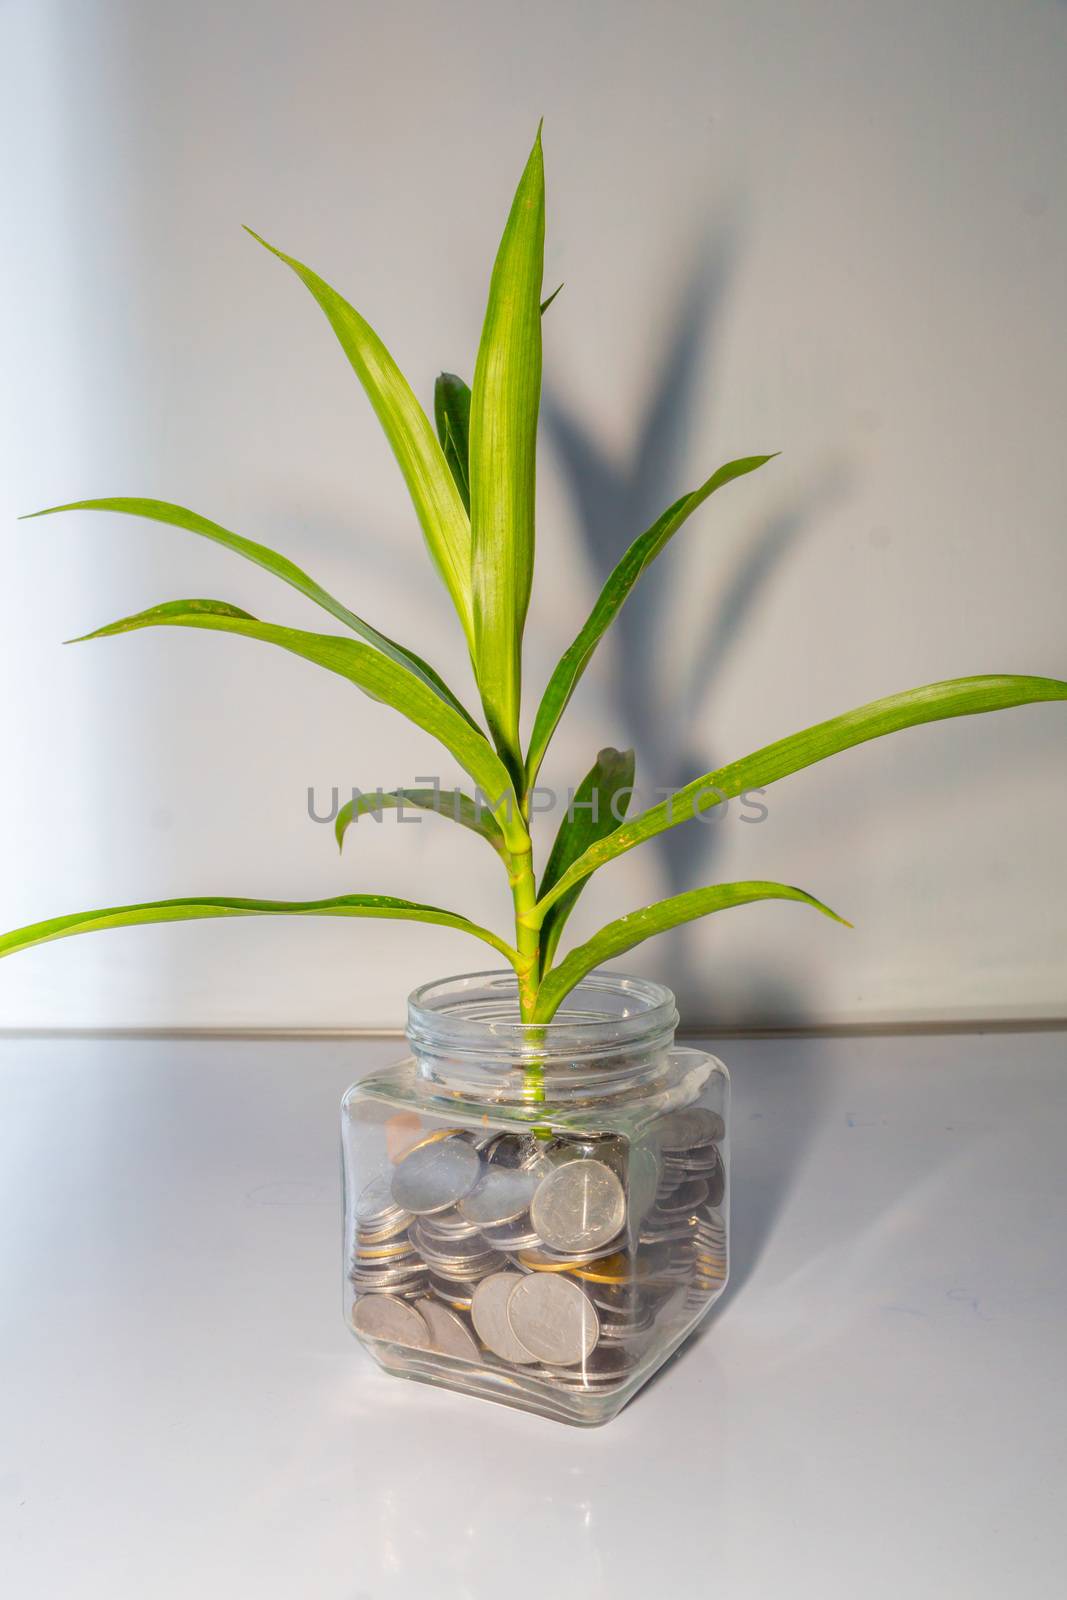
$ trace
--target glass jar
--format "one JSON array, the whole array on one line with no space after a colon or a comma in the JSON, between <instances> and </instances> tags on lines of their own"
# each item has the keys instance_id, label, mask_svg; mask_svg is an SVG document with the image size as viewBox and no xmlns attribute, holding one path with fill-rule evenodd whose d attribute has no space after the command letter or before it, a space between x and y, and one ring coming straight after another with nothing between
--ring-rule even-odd
<instances>
[{"instance_id":1,"label":"glass jar","mask_svg":"<svg viewBox=\"0 0 1067 1600\"><path fill-rule=\"evenodd\" d=\"M547 1025L520 1022L514 973L481 973L424 985L410 997L407 1035L413 1056L356 1083L342 1100L345 1316L351 1329L385 1370L578 1424L597 1424L615 1415L704 1318L726 1285L728 1265L728 1072L717 1058L673 1042L678 1013L670 990L644 980L604 973L583 980Z\"/></svg>"}]
</instances>

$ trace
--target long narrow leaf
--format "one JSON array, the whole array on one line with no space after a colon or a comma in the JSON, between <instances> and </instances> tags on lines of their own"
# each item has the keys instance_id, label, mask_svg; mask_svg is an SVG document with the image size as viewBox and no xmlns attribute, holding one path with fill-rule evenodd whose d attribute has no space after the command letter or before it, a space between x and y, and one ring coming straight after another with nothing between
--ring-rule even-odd
<instances>
[{"instance_id":1,"label":"long narrow leaf","mask_svg":"<svg viewBox=\"0 0 1067 1600\"><path fill-rule=\"evenodd\" d=\"M0 957L46 942L83 933L143 924L256 915L318 915L410 920L443 925L482 939L514 964L515 952L499 936L458 914L427 905L382 895L346 895L328 899L298 902L222 897L200 897L173 899L113 907L65 915L28 925L0 936Z\"/></svg>"},{"instance_id":2,"label":"long narrow leaf","mask_svg":"<svg viewBox=\"0 0 1067 1600\"><path fill-rule=\"evenodd\" d=\"M115 622L82 637L86 641L153 626L193 627L235 634L276 645L354 683L373 698L389 705L444 744L491 802L499 802L498 813L505 834L522 825L509 775L487 739L419 680L374 649L351 639L312 633L260 621L237 609L216 601L184 600L169 602Z\"/></svg>"},{"instance_id":3,"label":"long narrow leaf","mask_svg":"<svg viewBox=\"0 0 1067 1600\"><path fill-rule=\"evenodd\" d=\"M435 383L435 420L438 436L446 461L466 510L470 511L469 442L471 391L463 380L451 373L441 373Z\"/></svg>"},{"instance_id":4,"label":"long narrow leaf","mask_svg":"<svg viewBox=\"0 0 1067 1600\"><path fill-rule=\"evenodd\" d=\"M799 889L771 881L744 881L689 891L651 905L608 924L588 941L574 949L545 979L539 988L533 1021L549 1022L563 999L590 971L655 935L689 921L726 909L758 901L776 899L800 902L847 926L851 926L822 902Z\"/></svg>"},{"instance_id":5,"label":"long narrow leaf","mask_svg":"<svg viewBox=\"0 0 1067 1600\"><path fill-rule=\"evenodd\" d=\"M155 499L112 497L70 503L50 507L21 519L28 520L61 512L85 510L108 511L140 517L180 528L202 536L240 555L274 575L317 604L397 663L408 668L475 726L474 720L433 668L413 652L381 633L348 608L291 561L267 547L236 534L184 507Z\"/></svg>"},{"instance_id":6,"label":"long narrow leaf","mask_svg":"<svg viewBox=\"0 0 1067 1600\"><path fill-rule=\"evenodd\" d=\"M564 873L589 847L615 830L624 818L632 800L635 763L633 750L622 752L610 747L600 751L594 764L577 789L558 830L539 888L539 897L544 897ZM564 926L584 885L584 880L550 907L541 927L540 962L543 971L551 965Z\"/></svg>"},{"instance_id":7,"label":"long narrow leaf","mask_svg":"<svg viewBox=\"0 0 1067 1600\"><path fill-rule=\"evenodd\" d=\"M428 418L383 342L361 315L316 273L247 228L250 235L293 270L320 305L370 400L397 459L416 510L429 551L451 595L472 651L474 640L470 586L471 525Z\"/></svg>"},{"instance_id":8,"label":"long narrow leaf","mask_svg":"<svg viewBox=\"0 0 1067 1600\"><path fill-rule=\"evenodd\" d=\"M506 856L506 845L502 831L486 805L460 791L429 788L401 788L393 791L365 793L351 799L340 807L335 822L335 835L339 849L343 849L343 841L348 828L362 816L380 818L384 810L412 807L441 815L452 820L485 838L501 856Z\"/></svg>"},{"instance_id":9,"label":"long narrow leaf","mask_svg":"<svg viewBox=\"0 0 1067 1600\"><path fill-rule=\"evenodd\" d=\"M1032 676L988 675L940 682L886 697L778 741L738 761L700 777L668 799L627 822L607 838L589 847L558 881L541 902L543 908L554 903L597 868L648 839L750 789L764 787L855 745L923 723L999 710L1032 703L1067 699L1067 682Z\"/></svg>"},{"instance_id":10,"label":"long narrow leaf","mask_svg":"<svg viewBox=\"0 0 1067 1600\"><path fill-rule=\"evenodd\" d=\"M555 729L598 644L647 566L657 557L691 514L714 492L735 479L753 471L775 458L773 454L740 458L719 468L701 487L679 498L660 518L631 544L606 582L584 626L560 660L546 688L537 713L526 760L526 787L532 787Z\"/></svg>"},{"instance_id":11,"label":"long narrow leaf","mask_svg":"<svg viewBox=\"0 0 1067 1600\"><path fill-rule=\"evenodd\" d=\"M523 772L519 738L522 636L533 576L536 436L541 384L541 296L545 219L544 174L540 130L514 198L494 266L473 383L470 418L471 567L476 672L487 719L499 750L518 777Z\"/></svg>"}]
</instances>

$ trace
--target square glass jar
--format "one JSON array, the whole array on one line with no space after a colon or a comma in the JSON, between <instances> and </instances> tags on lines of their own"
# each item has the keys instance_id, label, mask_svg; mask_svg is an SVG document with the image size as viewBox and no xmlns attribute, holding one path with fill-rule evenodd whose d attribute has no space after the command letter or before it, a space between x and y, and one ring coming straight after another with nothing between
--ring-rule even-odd
<instances>
[{"instance_id":1,"label":"square glass jar","mask_svg":"<svg viewBox=\"0 0 1067 1600\"><path fill-rule=\"evenodd\" d=\"M430 983L410 996L407 1034L412 1056L353 1085L342 1101L344 1188L344 1309L349 1327L385 1370L577 1424L597 1424L613 1417L705 1318L727 1283L729 1229L729 1073L716 1057L674 1044L677 1013L672 992L646 980L595 973L573 990L551 1023L522 1024L513 973L481 973Z\"/></svg>"}]
</instances>

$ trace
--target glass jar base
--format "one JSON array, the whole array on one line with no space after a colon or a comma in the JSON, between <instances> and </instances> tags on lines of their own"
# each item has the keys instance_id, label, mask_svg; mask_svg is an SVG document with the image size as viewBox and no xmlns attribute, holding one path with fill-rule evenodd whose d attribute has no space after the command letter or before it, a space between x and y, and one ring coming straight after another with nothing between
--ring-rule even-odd
<instances>
[{"instance_id":1,"label":"glass jar base","mask_svg":"<svg viewBox=\"0 0 1067 1600\"><path fill-rule=\"evenodd\" d=\"M623 1376L606 1380L584 1372L582 1367L539 1375L536 1369L508 1366L485 1351L477 1364L436 1351L414 1349L385 1341L366 1339L354 1330L350 1330L385 1373L518 1409L575 1426L597 1427L613 1419L639 1391L685 1344L727 1286L725 1276L715 1292L702 1296L698 1307L689 1306L691 1314L684 1324L647 1342L643 1354L634 1354Z\"/></svg>"}]
</instances>

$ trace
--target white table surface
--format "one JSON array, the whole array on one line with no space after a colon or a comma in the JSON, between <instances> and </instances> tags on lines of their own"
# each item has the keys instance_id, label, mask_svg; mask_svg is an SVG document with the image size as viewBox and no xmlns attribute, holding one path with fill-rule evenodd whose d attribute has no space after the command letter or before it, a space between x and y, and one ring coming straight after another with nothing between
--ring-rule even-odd
<instances>
[{"instance_id":1,"label":"white table surface","mask_svg":"<svg viewBox=\"0 0 1067 1600\"><path fill-rule=\"evenodd\" d=\"M0 1045L0 1374L0 1588L13 1599L354 1600L554 1597L849 1597L1061 1597L1067 1589L1067 1035L1018 1035L718 1042L734 1076L734 1280L706 1330L606 1428L583 1431L381 1375L340 1320L337 1101L347 1082L402 1050L396 1042L3 1041Z\"/></svg>"}]
</instances>

